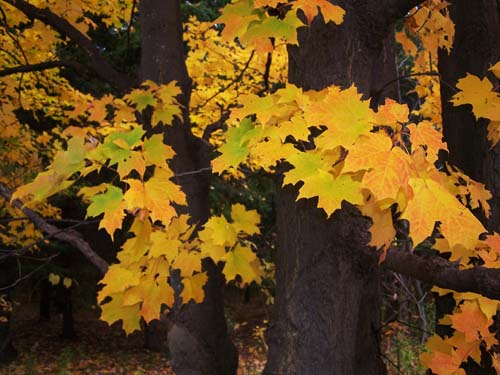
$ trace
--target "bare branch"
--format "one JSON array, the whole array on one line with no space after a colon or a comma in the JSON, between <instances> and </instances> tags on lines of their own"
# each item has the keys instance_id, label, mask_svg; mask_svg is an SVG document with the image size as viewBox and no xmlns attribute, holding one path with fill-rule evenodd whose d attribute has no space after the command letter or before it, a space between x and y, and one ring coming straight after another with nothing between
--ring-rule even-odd
<instances>
[{"instance_id":1,"label":"bare branch","mask_svg":"<svg viewBox=\"0 0 500 375\"><path fill-rule=\"evenodd\" d=\"M388 252L383 265L396 272L410 276L430 284L443 288L453 290L459 292L470 292L477 293L483 296L491 299L500 300L500 269L493 269L480 266L469 269L463 270L458 269L457 265L442 258L438 257L425 258L402 250L393 246Z\"/></svg>"},{"instance_id":2,"label":"bare branch","mask_svg":"<svg viewBox=\"0 0 500 375\"><path fill-rule=\"evenodd\" d=\"M22 12L29 18L36 19L53 28L58 31L61 35L69 38L86 52L88 56L91 68L104 80L108 82L121 91L127 91L134 83L128 75L119 72L114 69L105 57L101 54L99 50L86 35L82 33L72 25L65 19L55 14L48 8L39 8L31 4L24 0L1 0L15 7Z\"/></svg>"},{"instance_id":3,"label":"bare branch","mask_svg":"<svg viewBox=\"0 0 500 375\"><path fill-rule=\"evenodd\" d=\"M99 269L102 274L106 273L109 265L104 259L100 257L82 237L80 233L74 230L62 230L50 224L43 218L35 212L27 207L23 207L23 203L19 200L11 201L12 194L4 184L0 183L0 195L13 206L21 210L31 222L33 222L38 229L56 239L69 244L76 248Z\"/></svg>"},{"instance_id":4,"label":"bare branch","mask_svg":"<svg viewBox=\"0 0 500 375\"><path fill-rule=\"evenodd\" d=\"M19 73L34 72L46 70L61 67L68 67L73 69L78 72L83 73L85 72L86 68L84 65L77 62L71 61L47 61L41 63L24 65L8 68L0 70L0 77L6 76Z\"/></svg>"},{"instance_id":5,"label":"bare branch","mask_svg":"<svg viewBox=\"0 0 500 375\"><path fill-rule=\"evenodd\" d=\"M425 2L425 0L386 0L384 5L382 5L388 12L389 17L393 22L396 20L404 17L414 8Z\"/></svg>"}]
</instances>

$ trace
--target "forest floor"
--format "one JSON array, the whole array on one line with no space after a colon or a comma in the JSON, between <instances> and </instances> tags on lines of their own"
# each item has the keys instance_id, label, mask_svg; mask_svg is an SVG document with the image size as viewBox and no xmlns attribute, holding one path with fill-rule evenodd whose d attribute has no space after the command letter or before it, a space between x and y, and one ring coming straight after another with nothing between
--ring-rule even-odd
<instances>
[{"instance_id":1,"label":"forest floor","mask_svg":"<svg viewBox=\"0 0 500 375\"><path fill-rule=\"evenodd\" d=\"M75 327L77 334L76 339L62 339L59 335L61 331L61 316L55 316L48 322L38 322L37 305L20 305L15 311L13 321L13 335L15 346L19 353L18 359L9 365L0 368L0 375L119 375L166 375L173 374L169 359L166 355L150 351L144 348L144 335L140 332L135 332L127 337L118 323L110 326L99 320L97 312L75 312ZM268 307L258 295L247 303L242 302L244 297L240 294L231 297L227 307L228 326L240 356L238 375L255 375L260 374L265 364L267 350L263 336L265 325L268 320Z\"/></svg>"}]
</instances>

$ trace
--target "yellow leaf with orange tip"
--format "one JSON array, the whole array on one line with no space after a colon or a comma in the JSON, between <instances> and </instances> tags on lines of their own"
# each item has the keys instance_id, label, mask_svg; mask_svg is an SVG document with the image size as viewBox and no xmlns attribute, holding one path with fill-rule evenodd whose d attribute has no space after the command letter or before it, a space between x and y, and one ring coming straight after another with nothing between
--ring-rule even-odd
<instances>
[{"instance_id":1,"label":"yellow leaf with orange tip","mask_svg":"<svg viewBox=\"0 0 500 375\"><path fill-rule=\"evenodd\" d=\"M234 38L243 36L249 26L250 22L259 20L259 16L254 11L253 0L242 0L227 5L222 9L220 18L216 19L215 23L224 23L224 28L222 34L223 40L228 41L232 41Z\"/></svg>"},{"instance_id":2,"label":"yellow leaf with orange tip","mask_svg":"<svg viewBox=\"0 0 500 375\"><path fill-rule=\"evenodd\" d=\"M451 320L455 329L465 334L466 343L467 342L478 340L479 338L489 336L489 326L493 323L492 319L487 317L481 310L477 302L471 301L466 301L460 305L460 312L451 315Z\"/></svg>"},{"instance_id":3,"label":"yellow leaf with orange tip","mask_svg":"<svg viewBox=\"0 0 500 375\"><path fill-rule=\"evenodd\" d=\"M174 184L170 179L173 175L166 170L157 168L153 177L144 183L137 179L130 178L124 180L130 187L124 195L124 199L129 210L139 209L143 208L149 210L152 221L160 220L167 226L171 219L176 215L176 211L172 204L185 204L185 196L178 185Z\"/></svg>"},{"instance_id":4,"label":"yellow leaf with orange tip","mask_svg":"<svg viewBox=\"0 0 500 375\"><path fill-rule=\"evenodd\" d=\"M196 303L200 303L203 302L204 296L204 292L203 288L208 278L206 273L204 272L202 273L198 273L192 276L187 276L182 279L183 289L181 293L181 297L184 304L192 300Z\"/></svg>"},{"instance_id":5,"label":"yellow leaf with orange tip","mask_svg":"<svg viewBox=\"0 0 500 375\"><path fill-rule=\"evenodd\" d=\"M427 155L428 160L432 162L436 161L438 157L438 150L448 150L446 143L442 141L443 137L442 133L434 128L433 124L429 121L423 121L417 124L419 125L413 124L408 125L407 128L410 132L410 137L412 145L412 150L414 151L416 147L425 147Z\"/></svg>"},{"instance_id":6,"label":"yellow leaf with orange tip","mask_svg":"<svg viewBox=\"0 0 500 375\"><path fill-rule=\"evenodd\" d=\"M373 223L369 229L371 235L371 239L369 243L370 246L375 246L377 249L380 248L387 250L395 238L396 234L393 223L392 217L392 213L390 208L383 210L380 207L374 199L370 199L370 201L366 202L362 205L359 208L363 215L371 218ZM384 252L380 260L383 261L385 257L385 251Z\"/></svg>"},{"instance_id":7,"label":"yellow leaf with orange tip","mask_svg":"<svg viewBox=\"0 0 500 375\"><path fill-rule=\"evenodd\" d=\"M409 110L407 105L398 103L390 98L386 98L384 104L378 107L378 109L374 116L376 125L381 125L388 126L393 129L397 129L398 125L408 122Z\"/></svg>"},{"instance_id":8,"label":"yellow leaf with orange tip","mask_svg":"<svg viewBox=\"0 0 500 375\"><path fill-rule=\"evenodd\" d=\"M307 20L307 24L310 25L312 21L318 14L320 9L323 16L325 23L332 22L338 25L342 23L345 13L344 9L339 6L333 4L327 0L295 0L292 4L292 9L297 10L299 9L303 11L305 15Z\"/></svg>"},{"instance_id":9,"label":"yellow leaf with orange tip","mask_svg":"<svg viewBox=\"0 0 500 375\"><path fill-rule=\"evenodd\" d=\"M375 121L375 117L374 113L370 108L368 100L363 100L355 87L351 86L349 89L341 90L337 87L331 87L327 89L326 94L322 100L314 101L309 105L305 109L304 117L311 126L316 125L324 125L328 129L314 139L316 146L321 149L333 149L340 145L345 148L349 149L361 135L368 135L373 128Z\"/></svg>"},{"instance_id":10,"label":"yellow leaf with orange tip","mask_svg":"<svg viewBox=\"0 0 500 375\"><path fill-rule=\"evenodd\" d=\"M235 279L238 275L241 277L243 284L251 283L253 280L260 284L261 278L261 271L259 265L259 261L255 253L248 247L237 244L234 249L227 253L225 257L225 265L223 271L227 282Z\"/></svg>"},{"instance_id":11,"label":"yellow leaf with orange tip","mask_svg":"<svg viewBox=\"0 0 500 375\"><path fill-rule=\"evenodd\" d=\"M123 305L123 294L115 294L110 301L100 306L101 310L101 319L105 321L110 325L117 321L122 320L122 327L128 335L136 330L140 330L140 307L139 303L128 306Z\"/></svg>"},{"instance_id":12,"label":"yellow leaf with orange tip","mask_svg":"<svg viewBox=\"0 0 500 375\"><path fill-rule=\"evenodd\" d=\"M467 189L470 195L470 205L471 209L476 209L481 207L483 213L487 218L490 216L491 210L490 206L488 202L492 197L491 192L486 189L485 185L479 182L475 181L471 179L468 179L467 183Z\"/></svg>"},{"instance_id":13,"label":"yellow leaf with orange tip","mask_svg":"<svg viewBox=\"0 0 500 375\"><path fill-rule=\"evenodd\" d=\"M491 249L492 250L499 254L500 254L500 234L496 232L491 235L486 236L486 238L484 241Z\"/></svg>"},{"instance_id":14,"label":"yellow leaf with orange tip","mask_svg":"<svg viewBox=\"0 0 500 375\"><path fill-rule=\"evenodd\" d=\"M382 201L386 200L391 204L397 202L401 190L407 198L410 195L408 187L408 181L412 175L411 164L411 157L399 147L394 147L389 152L385 153L385 157L378 160L378 165L374 168L364 174L361 185L364 188L370 190L378 201Z\"/></svg>"},{"instance_id":15,"label":"yellow leaf with orange tip","mask_svg":"<svg viewBox=\"0 0 500 375\"><path fill-rule=\"evenodd\" d=\"M451 194L441 185L431 179L415 178L409 178L409 184L413 191L413 196L408 202L406 209L402 214L401 218L408 220L410 224L410 235L415 246L422 242L426 238L431 235L437 221L441 222L440 229L442 234L448 241L451 249L458 244L466 248L472 248L476 243L481 233L485 232L485 228L471 212L467 209Z\"/></svg>"},{"instance_id":16,"label":"yellow leaf with orange tip","mask_svg":"<svg viewBox=\"0 0 500 375\"><path fill-rule=\"evenodd\" d=\"M433 335L427 342L428 351L422 354L420 357L421 362L435 373L441 375L466 375L465 371L459 367L466 358L459 355L449 343L443 340L436 335Z\"/></svg>"},{"instance_id":17,"label":"yellow leaf with orange tip","mask_svg":"<svg viewBox=\"0 0 500 375\"><path fill-rule=\"evenodd\" d=\"M384 133L370 133L372 134L360 136L355 145L349 148L348 154L345 160L343 171L345 173L350 172L354 172L362 170L369 170L377 167L379 162L386 159L393 146L391 138Z\"/></svg>"},{"instance_id":18,"label":"yellow leaf with orange tip","mask_svg":"<svg viewBox=\"0 0 500 375\"><path fill-rule=\"evenodd\" d=\"M481 351L482 341L478 340L467 342L465 338L465 334L459 331L455 331L452 337L448 338L449 343L456 348L456 354L458 358L464 358L465 361L469 357L476 361L477 363L481 363Z\"/></svg>"}]
</instances>

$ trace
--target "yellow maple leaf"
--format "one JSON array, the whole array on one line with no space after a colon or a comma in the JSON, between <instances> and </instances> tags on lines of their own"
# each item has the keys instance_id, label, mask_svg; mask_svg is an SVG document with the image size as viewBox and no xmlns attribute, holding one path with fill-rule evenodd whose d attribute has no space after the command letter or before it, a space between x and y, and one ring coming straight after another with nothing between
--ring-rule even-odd
<instances>
[{"instance_id":1,"label":"yellow maple leaf","mask_svg":"<svg viewBox=\"0 0 500 375\"><path fill-rule=\"evenodd\" d=\"M99 283L105 285L103 289L98 293L98 302L102 302L104 298L113 294L120 293L133 286L138 286L140 279L140 273L134 272L126 268L119 264L111 265L103 278Z\"/></svg>"},{"instance_id":2,"label":"yellow maple leaf","mask_svg":"<svg viewBox=\"0 0 500 375\"><path fill-rule=\"evenodd\" d=\"M184 277L182 280L183 285L183 289L181 293L181 297L184 304L192 300L196 303L200 303L203 302L204 296L204 292L203 288L208 278L207 274L204 272L198 273L192 276Z\"/></svg>"},{"instance_id":3,"label":"yellow maple leaf","mask_svg":"<svg viewBox=\"0 0 500 375\"><path fill-rule=\"evenodd\" d=\"M317 125L323 125L328 128L315 139L316 147L323 149L333 149L340 145L347 149L351 147L360 136L369 134L372 129L375 122L375 114L370 108L368 100L363 100L355 87L351 87L342 91L339 87L331 87L326 90L326 96L322 99L318 101L312 101L304 110L304 117L310 126Z\"/></svg>"},{"instance_id":4,"label":"yellow maple leaf","mask_svg":"<svg viewBox=\"0 0 500 375\"><path fill-rule=\"evenodd\" d=\"M439 150L448 150L446 143L442 141L443 137L442 133L436 129L430 121L426 121L424 120L417 125L413 124L408 125L407 127L410 132L410 136L413 152L416 147L425 147L427 155L428 160L433 163L437 160Z\"/></svg>"},{"instance_id":5,"label":"yellow maple leaf","mask_svg":"<svg viewBox=\"0 0 500 375\"><path fill-rule=\"evenodd\" d=\"M460 305L460 311L453 313L450 318L452 322L453 327L457 330L464 333L466 342L478 340L481 337L485 337L490 335L489 326L493 323L492 319L487 317L482 311L476 301L466 301Z\"/></svg>"},{"instance_id":6,"label":"yellow maple leaf","mask_svg":"<svg viewBox=\"0 0 500 375\"><path fill-rule=\"evenodd\" d=\"M110 325L118 320L122 320L122 326L126 333L129 334L136 330L140 330L140 307L139 303L132 305L123 305L123 294L118 293L118 294L113 295L111 301L108 302L100 306L101 310L101 319L105 321Z\"/></svg>"},{"instance_id":7,"label":"yellow maple leaf","mask_svg":"<svg viewBox=\"0 0 500 375\"><path fill-rule=\"evenodd\" d=\"M241 278L244 285L253 281L260 283L261 279L261 271L259 267L259 261L256 255L249 247L237 244L234 249L227 253L225 257L226 262L223 271L227 282L235 279L239 275Z\"/></svg>"},{"instance_id":8,"label":"yellow maple leaf","mask_svg":"<svg viewBox=\"0 0 500 375\"><path fill-rule=\"evenodd\" d=\"M201 272L201 254L197 252L191 252L184 250L179 252L172 265L172 269L179 269L182 277L190 277L196 272Z\"/></svg>"},{"instance_id":9,"label":"yellow maple leaf","mask_svg":"<svg viewBox=\"0 0 500 375\"><path fill-rule=\"evenodd\" d=\"M316 174L303 179L304 184L299 190L297 199L318 197L318 208L322 208L326 213L329 216L336 210L341 208L341 204L343 200L359 205L363 203L363 196L361 192L361 186L359 181L354 181L350 175L341 175L336 178L331 174L322 170L318 170Z\"/></svg>"},{"instance_id":10,"label":"yellow maple leaf","mask_svg":"<svg viewBox=\"0 0 500 375\"><path fill-rule=\"evenodd\" d=\"M233 224L228 222L223 216L213 216L205 223L204 228L199 234L200 238L208 242L211 242L216 245L225 246L232 246L236 243L237 237L237 228Z\"/></svg>"},{"instance_id":11,"label":"yellow maple leaf","mask_svg":"<svg viewBox=\"0 0 500 375\"><path fill-rule=\"evenodd\" d=\"M231 218L233 221L232 225L236 233L243 232L246 234L251 235L260 233L258 226L260 222L260 216L256 210L246 210L245 206L241 204L234 204L231 208Z\"/></svg>"},{"instance_id":12,"label":"yellow maple leaf","mask_svg":"<svg viewBox=\"0 0 500 375\"><path fill-rule=\"evenodd\" d=\"M441 232L447 240L452 251L455 245L461 245L466 248L473 248L478 240L479 235L486 231L483 226L471 212L467 209L444 187L431 179L417 178L409 178L409 184L413 191L413 197L409 199L407 206L401 217L409 221L410 225L410 234L415 246L431 235L436 222L441 222L440 228Z\"/></svg>"},{"instance_id":13,"label":"yellow maple leaf","mask_svg":"<svg viewBox=\"0 0 500 375\"><path fill-rule=\"evenodd\" d=\"M451 98L452 103L456 106L466 104L472 105L474 114L477 118L481 117L490 118L491 108L492 103L498 102L500 98L497 93L494 92L492 83L486 77L482 79L476 76L467 73L466 77L459 80L456 86L460 91Z\"/></svg>"},{"instance_id":14,"label":"yellow maple leaf","mask_svg":"<svg viewBox=\"0 0 500 375\"><path fill-rule=\"evenodd\" d=\"M124 196L124 199L127 205L127 209L132 210L144 208L148 210L151 214L152 221L160 220L167 226L175 215L176 217L176 211L172 203L185 204L185 196L178 185L169 180L173 174L163 169L157 168L153 177L144 183L140 180L131 178L123 180L130 186Z\"/></svg>"},{"instance_id":15,"label":"yellow maple leaf","mask_svg":"<svg viewBox=\"0 0 500 375\"><path fill-rule=\"evenodd\" d=\"M366 216L370 217L373 223L370 228L371 239L369 245L387 250L395 238L396 234L393 223L391 209L389 208L382 210L377 202L373 198L359 207L360 211ZM384 252L380 260L383 261L386 253Z\"/></svg>"},{"instance_id":16,"label":"yellow maple leaf","mask_svg":"<svg viewBox=\"0 0 500 375\"><path fill-rule=\"evenodd\" d=\"M344 9L339 6L333 4L327 0L295 0L292 4L292 9L297 10L299 9L303 11L305 15L307 20L307 24L310 25L312 21L318 14L320 9L326 24L331 21L338 25L342 23L345 13Z\"/></svg>"},{"instance_id":17,"label":"yellow maple leaf","mask_svg":"<svg viewBox=\"0 0 500 375\"><path fill-rule=\"evenodd\" d=\"M160 230L156 230L151 235L151 246L149 252L149 257L159 257L163 256L171 263L175 258L179 252L182 247L182 242L177 238L171 238L171 234ZM169 230L170 233L170 227Z\"/></svg>"}]
</instances>

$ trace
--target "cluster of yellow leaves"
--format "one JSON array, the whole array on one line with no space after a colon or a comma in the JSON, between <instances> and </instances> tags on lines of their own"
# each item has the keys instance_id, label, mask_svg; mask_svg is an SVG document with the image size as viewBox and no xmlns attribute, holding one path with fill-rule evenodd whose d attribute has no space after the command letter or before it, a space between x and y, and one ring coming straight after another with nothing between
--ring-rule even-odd
<instances>
[{"instance_id":1,"label":"cluster of yellow leaves","mask_svg":"<svg viewBox=\"0 0 500 375\"><path fill-rule=\"evenodd\" d=\"M112 265L102 282L105 286L99 294L98 300L102 305L102 318L110 323L122 319L125 331L130 332L139 328L141 317L147 322L159 318L162 305L172 307L174 303L174 289L169 283L173 271L178 270L183 287L179 296L185 304L190 301L201 302L204 296L203 287L208 277L202 270L202 260L209 257L225 263L223 271L228 282L236 279L244 283L261 280L260 263L246 238L258 232L259 215L254 211L248 211L241 205L233 205L230 222L223 217L211 217L197 236L193 236L195 225L188 224L188 216L178 216L176 209L186 204L185 196L178 185L171 180L174 176L168 162L175 156L172 148L166 145L161 134L148 136L133 118L135 113L151 109L153 127L159 124L170 125L175 117L179 117L181 111L175 97L181 92L175 83L158 86L151 82L145 82L142 86L121 98L107 96L93 102L91 106L79 105L71 110L87 121L97 121L103 125L93 130L75 127L67 129L64 135L69 137L66 148L57 151L51 165L31 182L18 188L13 195L13 199L22 199L25 205L37 204L52 195L69 187L78 179L105 168L116 172L115 184L106 183L81 188L80 193L89 204L86 216L95 217L103 215L99 226L113 236L117 229L121 229L126 216L133 216L133 223L128 232L130 236L122 246L118 256L119 264Z\"/></svg>"},{"instance_id":2,"label":"cluster of yellow leaves","mask_svg":"<svg viewBox=\"0 0 500 375\"><path fill-rule=\"evenodd\" d=\"M232 110L231 122L238 124L227 132L226 143L218 150L223 154L213 161L213 170L220 173L250 159L264 169L270 169L280 160L286 160L293 168L284 175L284 184L296 184L300 182L298 199L318 197L318 206L330 215L340 207L343 199L356 205L373 220L371 245L388 248L394 237L391 209L395 203L398 214L410 222L410 235L416 246L432 234L437 222L452 251L460 247L473 248L479 236L485 229L457 197L461 191L465 198L481 186L472 183L458 186L458 178L441 172L434 166L439 149L446 149L441 133L428 122L408 125L411 148L402 138L403 124L409 122L407 107L389 100L375 112L369 107L369 102L361 99L355 87L343 90L337 87L330 87L321 91L303 91L291 84L273 94L262 97L249 95L240 99L242 107ZM479 202L474 194L471 202L476 206ZM484 209L488 205L480 198ZM251 121L248 116L255 116L255 122ZM463 260L466 265L468 258Z\"/></svg>"},{"instance_id":3,"label":"cluster of yellow leaves","mask_svg":"<svg viewBox=\"0 0 500 375\"><path fill-rule=\"evenodd\" d=\"M268 54L256 54L231 41L224 41L221 36L211 22L201 22L191 17L184 33L189 50L186 62L193 84L190 103L190 117L195 135L201 136L208 125L215 123L234 105L241 94L263 92L286 81L287 73L287 57L285 45L278 46ZM216 132L210 141L216 144L220 142ZM268 73L266 77L266 64L269 64Z\"/></svg>"},{"instance_id":4,"label":"cluster of yellow leaves","mask_svg":"<svg viewBox=\"0 0 500 375\"><path fill-rule=\"evenodd\" d=\"M111 324L121 318L124 330L128 333L140 328L141 317L147 322L159 318L163 304L168 309L174 305L175 297L174 288L178 290L178 284L182 282L182 290L179 296L184 304L192 300L196 303L202 302L204 297L203 288L208 278L202 267L203 259L210 258L217 263L221 261L225 263L223 271L227 282L238 279L244 284L254 281L260 282L261 276L260 262L245 239L250 235L259 233L258 224L260 219L256 211L247 211L243 205L236 204L232 206L230 222L223 217L211 217L197 236L193 237L194 225L188 224L188 217L184 215L174 217L167 226L154 225L147 217L137 216L129 232L135 236L125 242L118 256L120 263L111 266L101 283L105 285L98 295L98 300L102 305L102 319ZM174 271L178 273L176 277Z\"/></svg>"},{"instance_id":5,"label":"cluster of yellow leaves","mask_svg":"<svg viewBox=\"0 0 500 375\"><path fill-rule=\"evenodd\" d=\"M47 8L53 13L69 22L74 27L82 33L86 35L90 28L95 28L97 24L92 20L92 16L97 16L101 17L102 21L106 26L119 28L130 19L130 14L134 3L130 1L80 0L65 1L49 0L36 0L29 3L41 9ZM5 4L7 13L12 26L18 26L26 21L26 16L15 7ZM50 41L46 45L53 45ZM39 26L44 24L39 23Z\"/></svg>"},{"instance_id":6,"label":"cluster of yellow leaves","mask_svg":"<svg viewBox=\"0 0 500 375\"><path fill-rule=\"evenodd\" d=\"M465 371L459 366L469 357L481 364L481 348L488 350L498 342L495 336L489 329L498 310L498 301L493 301L472 293L459 293L435 288L442 295L451 292L457 302L457 306L451 315L445 316L439 323L451 325L455 331L451 337L443 340L437 336L431 337L427 344L428 352L422 355L421 361L435 373L441 375L465 375ZM492 83L486 78L480 78L469 74L464 78L460 79L456 85L460 91L451 99L455 106L466 104L472 105L472 110L477 118L486 118L490 120L488 127L488 138L494 147L500 139L500 120L496 114L500 104L500 97L494 90ZM480 257L486 267L498 268L500 259L500 236L497 232L482 241L478 241L471 247L460 246L449 258L453 261L460 261L461 267L471 267L465 260L474 257ZM488 201L491 197L491 193L484 189L484 185L474 181L455 169L449 168L451 177L455 179L456 193L460 198L462 202L467 202L472 209L481 208L485 216L489 216L490 208ZM449 244L439 238L434 247L441 252L450 252ZM500 369L500 357L495 353L492 357L493 366L498 372ZM496 77L500 77L498 63L490 69Z\"/></svg>"},{"instance_id":7,"label":"cluster of yellow leaves","mask_svg":"<svg viewBox=\"0 0 500 375\"><path fill-rule=\"evenodd\" d=\"M314 17L321 13L325 22L333 22L339 25L343 20L345 12L341 7L332 4L326 0L294 0L289 4L274 0L236 0L225 6L220 17L215 22L225 24L222 35L224 41L233 41L236 37L245 47L255 50L259 53L271 52L274 48L271 39L275 40L275 45L288 44L297 44L297 28L305 25L296 14L299 9L305 14L305 24L309 25ZM275 17L268 14L268 8L276 9L277 13L282 13L284 17ZM290 12L285 8L291 7Z\"/></svg>"},{"instance_id":8,"label":"cluster of yellow leaves","mask_svg":"<svg viewBox=\"0 0 500 375\"><path fill-rule=\"evenodd\" d=\"M439 47L448 51L452 48L454 36L454 25L450 18L447 8L449 4L446 0L428 0L420 6L411 11L405 20L403 30L396 33L396 40L401 44L406 55L412 59L413 65L409 74L423 74L414 76L416 86L414 90L418 95L421 102L420 108L413 113L436 124L441 124L441 111L440 84L437 75L431 75L426 73L437 72L438 51Z\"/></svg>"}]
</instances>

